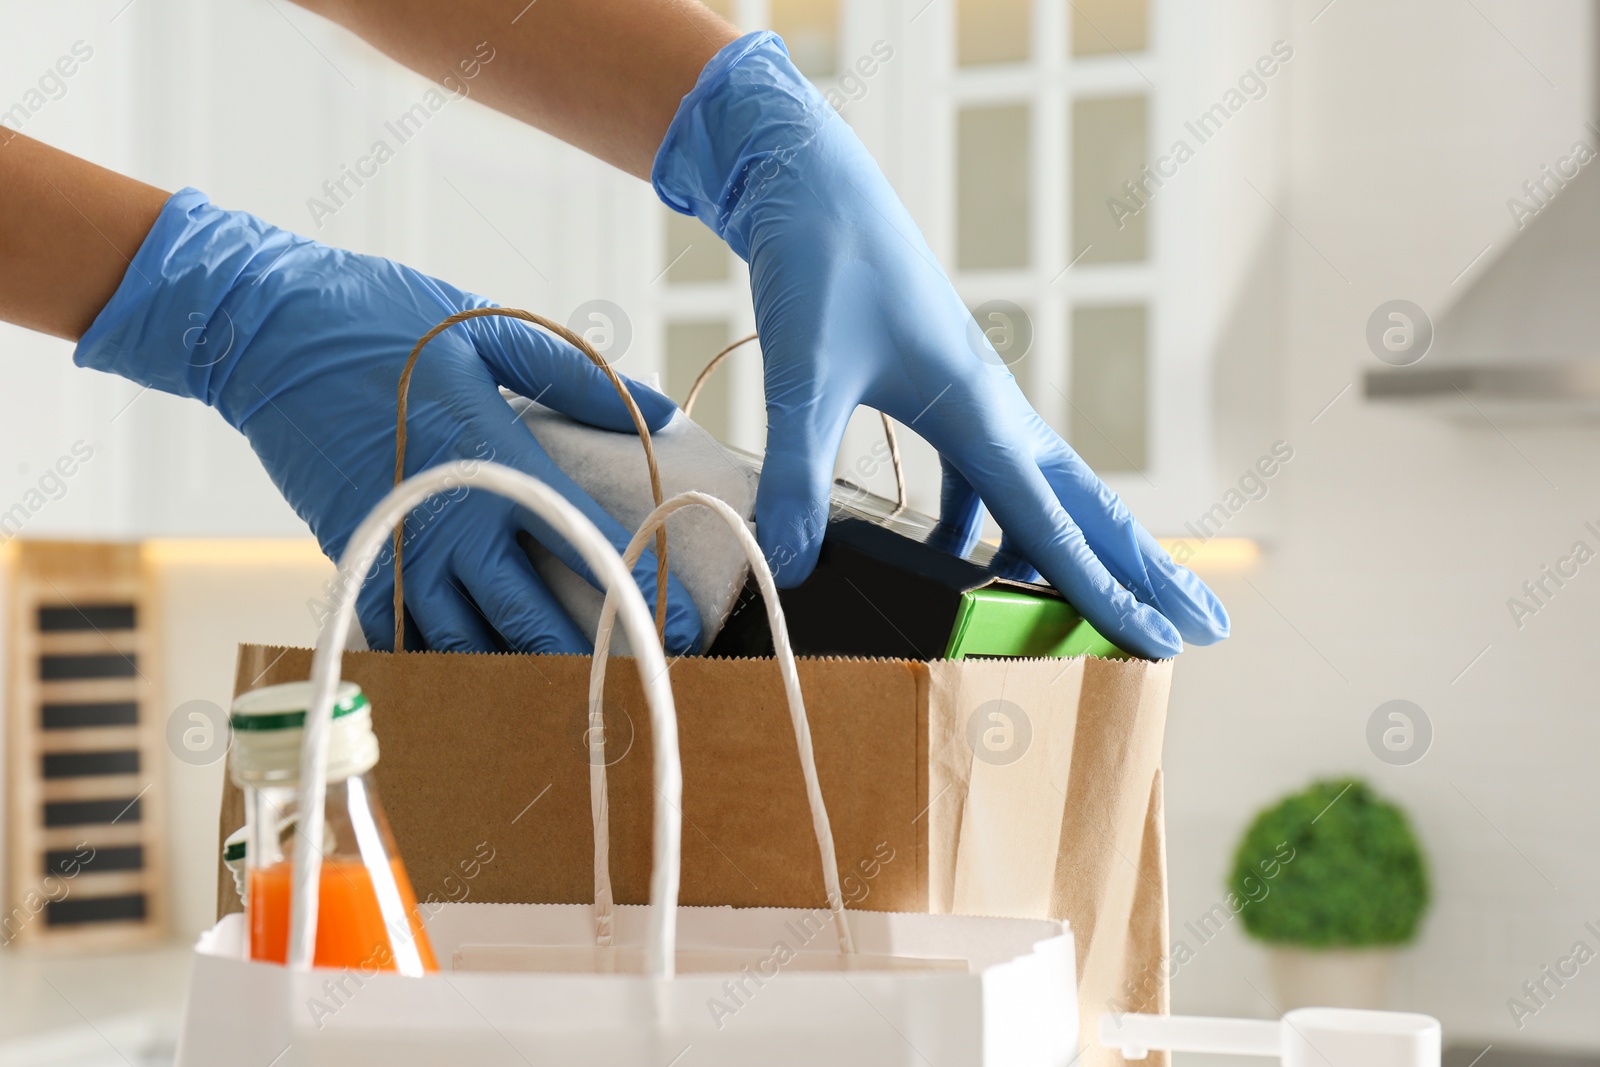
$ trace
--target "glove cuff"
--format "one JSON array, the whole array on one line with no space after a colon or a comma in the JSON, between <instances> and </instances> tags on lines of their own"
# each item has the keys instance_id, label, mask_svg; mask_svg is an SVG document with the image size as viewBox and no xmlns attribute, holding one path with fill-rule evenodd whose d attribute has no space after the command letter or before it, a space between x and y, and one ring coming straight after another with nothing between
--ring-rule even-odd
<instances>
[{"instance_id":1,"label":"glove cuff","mask_svg":"<svg viewBox=\"0 0 1600 1067\"><path fill-rule=\"evenodd\" d=\"M224 304L235 284L267 245L284 244L286 235L251 215L217 209L198 189L186 188L169 197L116 290L77 345L73 358L77 365L122 376L147 387L198 400L215 407L244 340Z\"/></svg>"},{"instance_id":2,"label":"glove cuff","mask_svg":"<svg viewBox=\"0 0 1600 1067\"><path fill-rule=\"evenodd\" d=\"M660 199L676 212L698 216L743 259L749 259L748 209L760 199L761 188L778 176L789 160L818 136L837 115L813 85L795 68L781 39L768 30L745 35L725 46L705 66L694 88L683 99L657 153L652 170L652 185Z\"/></svg>"}]
</instances>

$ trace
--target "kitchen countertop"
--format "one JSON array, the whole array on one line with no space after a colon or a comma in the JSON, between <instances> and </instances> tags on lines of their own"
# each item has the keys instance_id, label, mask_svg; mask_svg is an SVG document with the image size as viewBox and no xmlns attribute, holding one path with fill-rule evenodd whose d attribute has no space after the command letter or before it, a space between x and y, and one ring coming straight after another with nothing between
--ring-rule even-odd
<instances>
[{"instance_id":1,"label":"kitchen countertop","mask_svg":"<svg viewBox=\"0 0 1600 1067\"><path fill-rule=\"evenodd\" d=\"M29 947L0 949L0 1062L15 1067L97 1067L103 1065L150 1067L172 1063L190 966L191 945L184 943L104 955L82 955Z\"/></svg>"}]
</instances>

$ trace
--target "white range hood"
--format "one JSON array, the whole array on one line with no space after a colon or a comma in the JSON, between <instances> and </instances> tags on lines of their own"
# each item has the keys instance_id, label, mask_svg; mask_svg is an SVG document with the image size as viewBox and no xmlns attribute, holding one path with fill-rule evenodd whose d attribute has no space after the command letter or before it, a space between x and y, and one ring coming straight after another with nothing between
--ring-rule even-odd
<instances>
[{"instance_id":1,"label":"white range hood","mask_svg":"<svg viewBox=\"0 0 1600 1067\"><path fill-rule=\"evenodd\" d=\"M1437 323L1431 350L1414 366L1369 370L1365 377L1365 396L1374 400L1419 402L1437 400L1464 407L1463 402L1524 409L1542 416L1564 411L1600 415L1600 158L1591 157L1560 187L1554 171L1545 178L1547 203ZM1590 147L1600 151L1600 128L1590 122L1583 140ZM1524 193L1517 198L1536 208L1540 201Z\"/></svg>"}]
</instances>

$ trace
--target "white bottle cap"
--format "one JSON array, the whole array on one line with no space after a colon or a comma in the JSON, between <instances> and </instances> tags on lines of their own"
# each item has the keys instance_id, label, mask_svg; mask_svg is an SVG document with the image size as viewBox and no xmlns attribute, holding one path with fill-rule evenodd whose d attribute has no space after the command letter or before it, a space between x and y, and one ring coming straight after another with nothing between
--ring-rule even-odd
<instances>
[{"instance_id":1,"label":"white bottle cap","mask_svg":"<svg viewBox=\"0 0 1600 1067\"><path fill-rule=\"evenodd\" d=\"M234 702L230 718L232 730L230 770L233 781L242 786L293 786L298 780L304 723L311 696L311 682L294 682L265 687L242 694ZM326 781L335 782L369 771L378 760L378 745L371 723L371 706L357 684L342 681L335 694Z\"/></svg>"}]
</instances>

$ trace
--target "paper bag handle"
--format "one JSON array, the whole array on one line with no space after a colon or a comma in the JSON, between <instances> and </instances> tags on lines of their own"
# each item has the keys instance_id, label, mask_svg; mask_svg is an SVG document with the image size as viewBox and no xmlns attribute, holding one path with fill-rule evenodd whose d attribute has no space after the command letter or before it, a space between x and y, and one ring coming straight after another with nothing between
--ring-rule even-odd
<instances>
[{"instance_id":1,"label":"paper bag handle","mask_svg":"<svg viewBox=\"0 0 1600 1067\"><path fill-rule=\"evenodd\" d=\"M612 614L620 609L650 712L654 754L654 785L662 799L654 809L653 844L655 857L678 857L680 848L682 779L675 712L663 651L652 626L649 611L626 565L591 521L561 495L533 477L499 464L477 461L456 461L429 468L391 490L356 528L340 560L334 599L336 606L319 635L312 666L312 695L305 722L298 793L300 820L294 848L289 967L309 971L313 961L322 858L326 783L333 700L341 675L342 653L353 622L357 594L391 531L415 507L433 495L465 485L480 487L514 500L536 513L574 547L606 589L605 628L596 648L604 650ZM651 976L670 980L674 969L679 865L658 863L652 875L647 969ZM643 544L631 557L637 562Z\"/></svg>"},{"instance_id":2,"label":"paper bag handle","mask_svg":"<svg viewBox=\"0 0 1600 1067\"><path fill-rule=\"evenodd\" d=\"M396 446L394 485L398 487L403 482L407 435L407 413L410 382L422 350L429 342L452 326L470 319L485 317L505 317L518 319L544 328L578 349L605 374L627 408L644 449L654 503L659 506L664 496L660 476L649 431L636 402L613 368L585 339L565 326L537 314L519 309L499 307L482 307L464 310L448 317L419 339L409 354L398 383ZM404 610L402 566L403 526L397 523L392 535L393 569L394 653L404 652ZM668 577L667 542L664 529L656 539L657 567L655 624L658 640L664 641Z\"/></svg>"},{"instance_id":3,"label":"paper bag handle","mask_svg":"<svg viewBox=\"0 0 1600 1067\"><path fill-rule=\"evenodd\" d=\"M823 873L824 886L842 954L852 954L855 950L840 888L833 835L817 775L813 746L793 653L773 575L756 540L743 518L722 499L692 490L680 494L658 506L647 516L623 553L624 566L632 568L653 532L663 529L666 520L673 512L696 505L708 508L725 520L744 551L763 595L777 662L784 684ZM608 588L597 627L589 693L589 727L591 799L595 851L596 932L599 945L610 945L613 902L609 873L609 830L603 711L603 691L612 629L618 608L615 585ZM681 860L680 852L663 853L658 843L654 856L653 880L664 876L677 887ZM662 792L655 807L676 806L679 800Z\"/></svg>"},{"instance_id":4,"label":"paper bag handle","mask_svg":"<svg viewBox=\"0 0 1600 1067\"><path fill-rule=\"evenodd\" d=\"M759 334L752 333L730 344L718 352L698 374L690 389L682 408L686 416L692 416L692 410L702 390L712 374L734 350L748 343L759 339ZM905 509L908 505L908 496L900 449L896 432L889 416L880 411L880 416L895 478L897 511Z\"/></svg>"}]
</instances>

